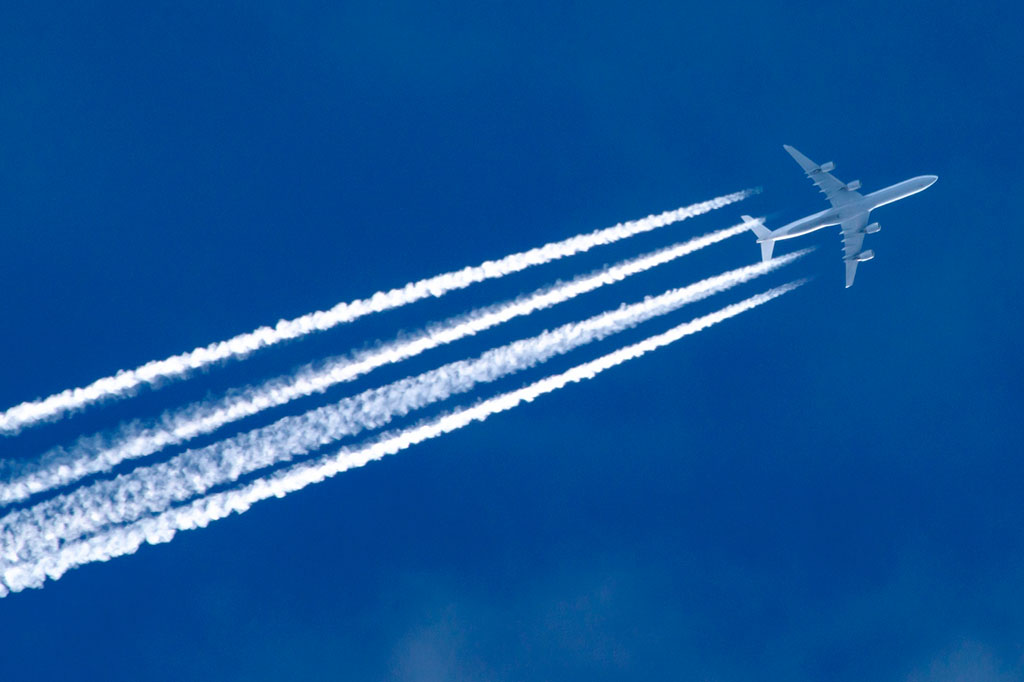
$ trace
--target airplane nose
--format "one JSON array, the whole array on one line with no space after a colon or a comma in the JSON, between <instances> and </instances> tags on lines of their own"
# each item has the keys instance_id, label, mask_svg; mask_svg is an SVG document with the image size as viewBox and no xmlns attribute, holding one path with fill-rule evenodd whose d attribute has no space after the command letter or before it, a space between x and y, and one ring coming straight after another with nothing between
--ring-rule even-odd
<instances>
[{"instance_id":1,"label":"airplane nose","mask_svg":"<svg viewBox=\"0 0 1024 682\"><path fill-rule=\"evenodd\" d=\"M937 181L937 175L926 175L922 177L922 189L929 187Z\"/></svg>"}]
</instances>

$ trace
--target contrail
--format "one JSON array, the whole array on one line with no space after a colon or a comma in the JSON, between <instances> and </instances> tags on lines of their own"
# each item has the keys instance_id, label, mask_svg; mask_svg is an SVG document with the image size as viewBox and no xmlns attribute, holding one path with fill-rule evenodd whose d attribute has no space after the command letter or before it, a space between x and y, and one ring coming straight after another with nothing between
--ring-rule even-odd
<instances>
[{"instance_id":1,"label":"contrail","mask_svg":"<svg viewBox=\"0 0 1024 682\"><path fill-rule=\"evenodd\" d=\"M34 560L0 566L0 595L42 585L46 578L57 579L73 567L135 552L144 541L153 544L170 541L176 532L205 526L232 513L242 513L258 501L272 497L281 497L342 472L466 426L573 383L589 379L608 369L659 348L765 303L802 285L805 281L799 280L754 296L583 364L562 373L547 377L518 390L508 392L403 430L386 433L366 444L340 448L335 454L293 465L235 489L213 494L133 523L112 528L92 537L64 545L57 551Z\"/></svg>"},{"instance_id":2,"label":"contrail","mask_svg":"<svg viewBox=\"0 0 1024 682\"><path fill-rule=\"evenodd\" d=\"M145 513L153 513L253 471L305 454L367 428L378 428L393 418L521 369L731 287L785 265L805 254L807 250L764 263L740 268L643 301L489 351L475 360L452 362L437 369L378 388L295 417L286 417L268 426L179 455L171 460L81 488L26 509L15 511L0 519L0 558L23 560L42 551L52 551L60 541L74 539L109 524L133 520Z\"/></svg>"},{"instance_id":3,"label":"contrail","mask_svg":"<svg viewBox=\"0 0 1024 682\"><path fill-rule=\"evenodd\" d=\"M307 366L292 375L230 393L222 399L201 403L165 413L152 426L134 420L108 436L97 435L81 439L68 448L60 447L43 454L6 483L0 483L0 505L21 501L35 494L69 484L86 476L110 470L124 461L149 455L162 449L214 431L229 423L325 390L342 382L350 381L380 366L405 360L428 350L480 332L520 316L524 316L674 260L744 232L750 227L745 223L720 230L580 276L568 282L560 282L507 302L482 308L431 326L417 335L385 344L377 348Z\"/></svg>"},{"instance_id":4,"label":"contrail","mask_svg":"<svg viewBox=\"0 0 1024 682\"><path fill-rule=\"evenodd\" d=\"M283 418L272 424L177 456L165 462L141 468L111 480L96 482L26 509L14 511L0 520L0 561L22 561L57 550L60 542L77 539L111 524L133 521L231 482L246 474L308 454L348 436L385 425L392 419L544 361L742 283L789 264L809 251L800 251L770 261L741 268L574 323L488 351L476 359L451 362L439 368L371 390L298 416Z\"/></svg>"},{"instance_id":5,"label":"contrail","mask_svg":"<svg viewBox=\"0 0 1024 682\"><path fill-rule=\"evenodd\" d=\"M515 273L530 267L584 252L596 246L608 244L720 208L747 198L754 191L744 190L681 208L551 243L493 261L409 283L400 288L378 292L368 298L339 304L329 310L313 312L291 320L281 320L273 327L265 327L158 361L152 361L132 370L123 370L83 387L66 390L43 399L21 403L0 414L0 433L16 433L27 427L105 399L124 395L143 385L161 380L184 377L196 369L224 360L242 357L258 349L336 326L369 314L402 306L431 296L438 297L474 283Z\"/></svg>"}]
</instances>

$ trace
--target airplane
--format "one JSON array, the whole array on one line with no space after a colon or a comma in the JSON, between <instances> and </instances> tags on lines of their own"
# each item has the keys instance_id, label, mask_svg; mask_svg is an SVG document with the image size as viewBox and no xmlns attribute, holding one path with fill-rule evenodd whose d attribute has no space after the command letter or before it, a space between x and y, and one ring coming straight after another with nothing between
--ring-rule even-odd
<instances>
[{"instance_id":1,"label":"airplane","mask_svg":"<svg viewBox=\"0 0 1024 682\"><path fill-rule=\"evenodd\" d=\"M869 223L869 214L874 209L922 191L932 185L938 178L934 175L925 175L912 178L866 195L857 192L860 187L859 179L845 184L830 173L835 167L834 163L816 164L792 146L783 145L784 149L792 156L831 204L831 208L790 223L773 231L765 227L763 220L744 215L742 219L749 224L761 246L763 261L770 261L775 241L793 238L831 225L841 225L847 289L853 284L858 264L874 257L874 250L861 250L865 236L880 231L880 225L876 222Z\"/></svg>"}]
</instances>

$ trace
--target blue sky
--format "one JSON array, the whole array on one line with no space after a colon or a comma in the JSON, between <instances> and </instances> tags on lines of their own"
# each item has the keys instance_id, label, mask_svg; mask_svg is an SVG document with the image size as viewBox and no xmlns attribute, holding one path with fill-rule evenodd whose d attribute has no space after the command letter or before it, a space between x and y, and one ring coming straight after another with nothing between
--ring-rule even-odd
<instances>
[{"instance_id":1,"label":"blue sky","mask_svg":"<svg viewBox=\"0 0 1024 682\"><path fill-rule=\"evenodd\" d=\"M742 204L570 260L371 318L1 442L0 457L27 460L55 443L251 381L719 227L752 212L776 227L826 206L780 145L789 143L869 191L920 173L940 176L932 189L874 213L882 228L852 290L843 290L838 234L826 229L802 240L820 249L790 269L472 395L471 400L566 367L797 275L814 275L811 286L673 346L478 425L128 557L75 570L59 581L0 600L0 677L7 679L395 679L1006 680L1024 676L1022 441L1019 191L1022 12L1016 4L901 3L825 4L542 3L392 4L363 8L325 3L109 4L85 7L26 2L8 8L0 32L0 197L2 314L0 404L5 407L274 322L447 270L753 185L765 191ZM756 260L757 246L744 235L598 293L365 379L367 387Z\"/></svg>"}]
</instances>

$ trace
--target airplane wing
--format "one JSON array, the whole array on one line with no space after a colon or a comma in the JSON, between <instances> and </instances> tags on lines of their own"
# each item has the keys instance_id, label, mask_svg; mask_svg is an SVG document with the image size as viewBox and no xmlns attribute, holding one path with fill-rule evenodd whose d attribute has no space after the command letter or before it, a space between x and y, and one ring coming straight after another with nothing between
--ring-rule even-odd
<instances>
[{"instance_id":1,"label":"airplane wing","mask_svg":"<svg viewBox=\"0 0 1024 682\"><path fill-rule=\"evenodd\" d=\"M833 207L844 204L861 197L859 193L851 189L847 189L847 185L838 179L790 145L783 145L785 149L803 169L806 174L826 197Z\"/></svg>"},{"instance_id":2,"label":"airplane wing","mask_svg":"<svg viewBox=\"0 0 1024 682\"><path fill-rule=\"evenodd\" d=\"M863 230L868 221L869 213L864 213L841 223L843 246L843 252L846 271L846 288L852 286L859 261L853 258L861 252L865 234Z\"/></svg>"}]
</instances>

